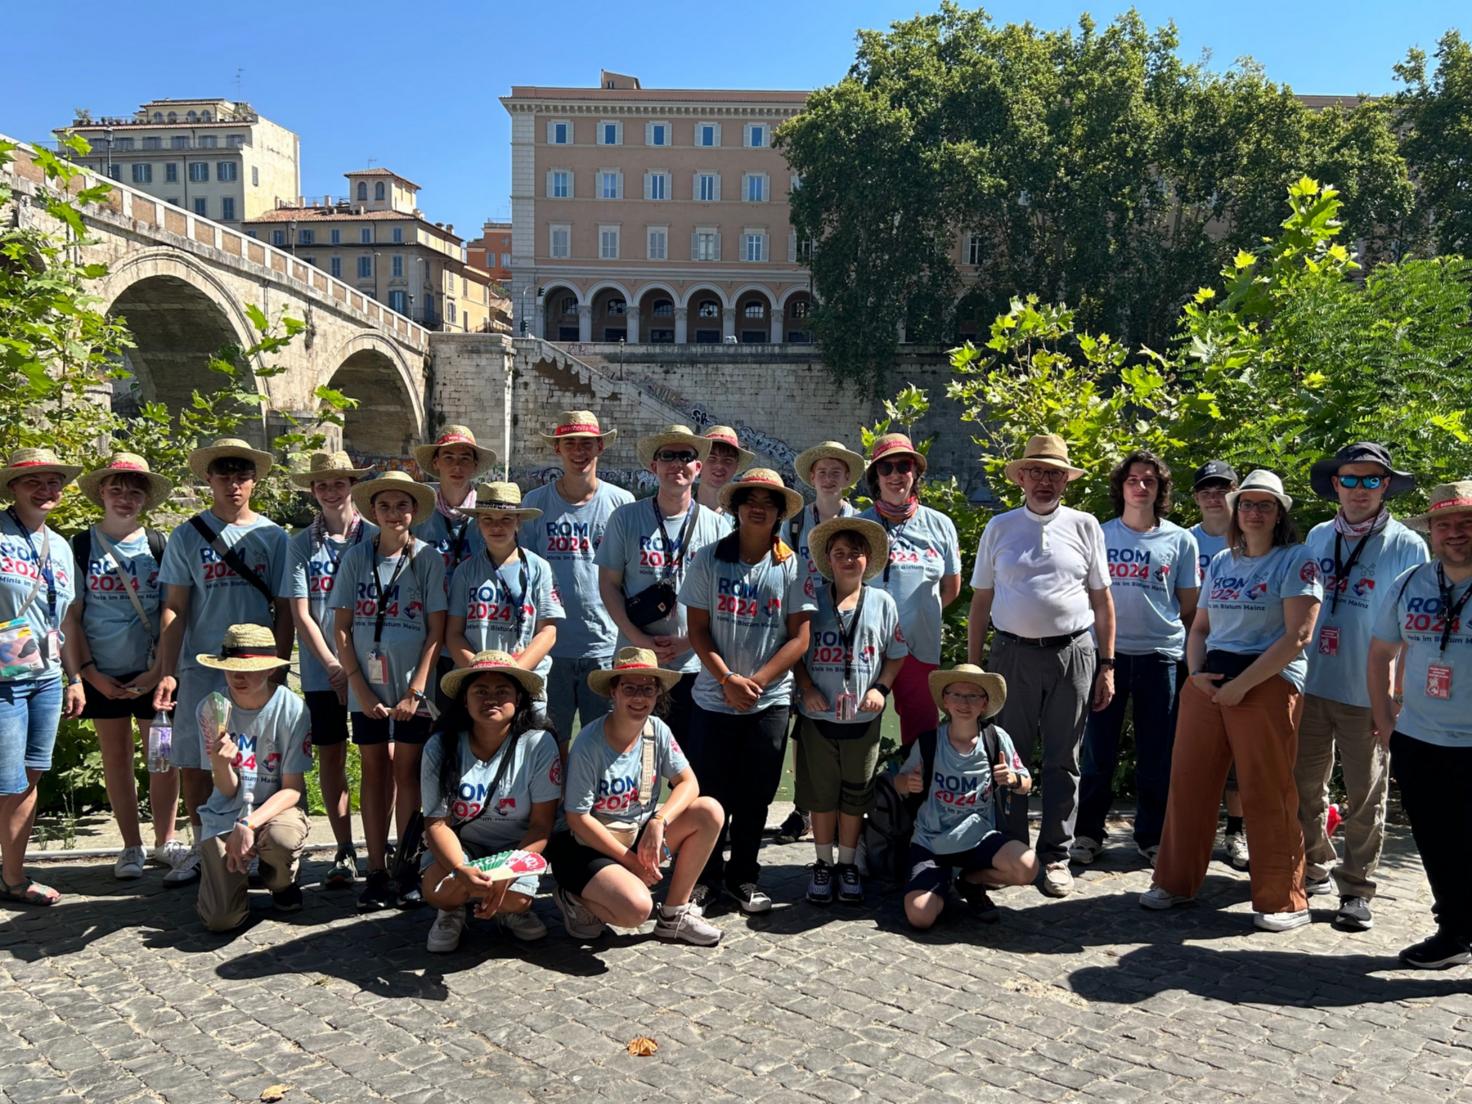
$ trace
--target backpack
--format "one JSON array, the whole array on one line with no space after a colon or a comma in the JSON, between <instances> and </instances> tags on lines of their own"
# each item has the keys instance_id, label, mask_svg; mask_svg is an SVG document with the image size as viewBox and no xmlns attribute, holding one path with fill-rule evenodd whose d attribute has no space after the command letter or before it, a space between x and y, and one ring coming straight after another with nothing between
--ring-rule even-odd
<instances>
[{"instance_id":1,"label":"backpack","mask_svg":"<svg viewBox=\"0 0 1472 1104\"><path fill-rule=\"evenodd\" d=\"M92 546L91 525L74 535L70 542L78 574L84 578L91 560ZM162 568L166 539L164 533L152 528L145 528L145 534L149 551L157 566ZM84 585L78 588L78 599L84 602L86 589Z\"/></svg>"}]
</instances>

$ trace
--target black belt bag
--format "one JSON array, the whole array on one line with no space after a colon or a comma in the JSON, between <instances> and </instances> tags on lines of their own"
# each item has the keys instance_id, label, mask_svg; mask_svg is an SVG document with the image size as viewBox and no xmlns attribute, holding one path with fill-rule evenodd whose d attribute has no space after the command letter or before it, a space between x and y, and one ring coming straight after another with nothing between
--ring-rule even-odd
<instances>
[{"instance_id":1,"label":"black belt bag","mask_svg":"<svg viewBox=\"0 0 1472 1104\"><path fill-rule=\"evenodd\" d=\"M674 582L669 579L663 579L636 594L625 598L626 613L630 621L641 629L670 616L677 604L677 594Z\"/></svg>"},{"instance_id":2,"label":"black belt bag","mask_svg":"<svg viewBox=\"0 0 1472 1104\"><path fill-rule=\"evenodd\" d=\"M1223 685L1240 675L1257 660L1262 653L1239 653L1221 650L1208 650L1202 672L1226 676L1217 685Z\"/></svg>"}]
</instances>

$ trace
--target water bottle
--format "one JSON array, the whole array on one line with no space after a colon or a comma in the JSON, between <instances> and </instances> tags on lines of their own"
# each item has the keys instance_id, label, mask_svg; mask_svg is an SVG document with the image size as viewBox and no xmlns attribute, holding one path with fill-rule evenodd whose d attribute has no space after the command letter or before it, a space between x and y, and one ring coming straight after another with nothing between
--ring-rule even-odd
<instances>
[{"instance_id":1,"label":"water bottle","mask_svg":"<svg viewBox=\"0 0 1472 1104\"><path fill-rule=\"evenodd\" d=\"M172 727L170 713L161 709L156 715L150 728L148 750L148 769L150 773L165 773L171 769L172 737Z\"/></svg>"}]
</instances>

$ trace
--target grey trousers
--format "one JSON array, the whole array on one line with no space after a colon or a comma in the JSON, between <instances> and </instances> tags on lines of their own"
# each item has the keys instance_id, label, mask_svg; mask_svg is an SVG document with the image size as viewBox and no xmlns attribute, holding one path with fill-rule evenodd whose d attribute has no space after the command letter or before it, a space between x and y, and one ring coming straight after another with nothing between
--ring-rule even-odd
<instances>
[{"instance_id":1,"label":"grey trousers","mask_svg":"<svg viewBox=\"0 0 1472 1104\"><path fill-rule=\"evenodd\" d=\"M585 726L608 712L612 701L597 694L588 687L587 676L591 671L611 667L612 656L582 658L553 657L546 688L547 701L546 714L555 729L558 740L565 743L571 738L574 715Z\"/></svg>"},{"instance_id":2,"label":"grey trousers","mask_svg":"<svg viewBox=\"0 0 1472 1104\"><path fill-rule=\"evenodd\" d=\"M1043 647L1013 641L997 633L989 656L989 668L1007 681L1007 702L994 722L1007 731L1019 753L1032 768L1036 787L1041 786L1042 817L1036 848L1040 862L1066 861L1074 833L1080 786L1080 750L1093 692L1096 654L1092 637L1085 632L1065 646ZM1010 837L1028 844L1027 800L1011 801L1007 829ZM1039 744L1041 748L1041 770L1036 767Z\"/></svg>"}]
</instances>

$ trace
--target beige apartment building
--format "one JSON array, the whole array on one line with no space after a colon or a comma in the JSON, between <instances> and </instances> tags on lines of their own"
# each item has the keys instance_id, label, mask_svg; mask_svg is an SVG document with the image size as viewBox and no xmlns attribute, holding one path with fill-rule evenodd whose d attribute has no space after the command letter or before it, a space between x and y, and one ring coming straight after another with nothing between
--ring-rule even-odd
<instances>
[{"instance_id":1,"label":"beige apartment building","mask_svg":"<svg viewBox=\"0 0 1472 1104\"><path fill-rule=\"evenodd\" d=\"M249 235L289 251L371 296L395 311L431 329L462 332L485 332L508 329L509 313L505 300L493 292L491 274L468 264L463 240L453 233L453 225L430 222L417 207L419 185L385 168L371 168L344 174L348 183L347 195L296 199L246 220L243 228Z\"/></svg>"},{"instance_id":2,"label":"beige apartment building","mask_svg":"<svg viewBox=\"0 0 1472 1104\"><path fill-rule=\"evenodd\" d=\"M274 208L279 200L289 200L300 194L300 141L296 134L258 115L248 104L219 98L161 99L143 103L132 117L93 117L81 111L71 125L57 130L56 135L80 134L91 146L90 154L80 159L87 168L214 221L235 225Z\"/></svg>"},{"instance_id":3,"label":"beige apartment building","mask_svg":"<svg viewBox=\"0 0 1472 1104\"><path fill-rule=\"evenodd\" d=\"M771 147L774 130L804 107L806 92L642 88L637 78L604 71L596 88L515 87L500 101L510 115L512 136L512 306L518 329L554 340L640 343L811 342L811 281L789 221L788 196L795 182L782 155Z\"/></svg>"}]
</instances>

